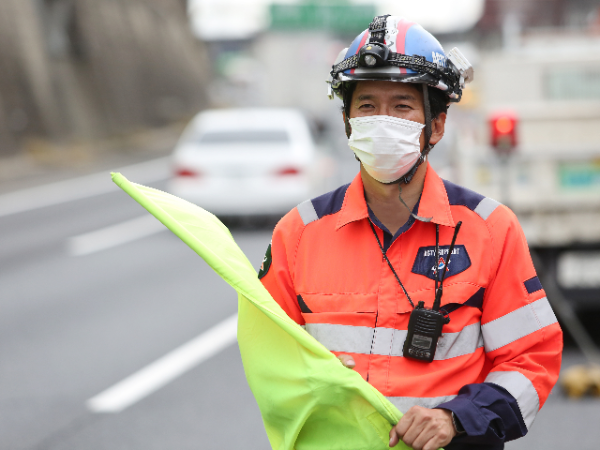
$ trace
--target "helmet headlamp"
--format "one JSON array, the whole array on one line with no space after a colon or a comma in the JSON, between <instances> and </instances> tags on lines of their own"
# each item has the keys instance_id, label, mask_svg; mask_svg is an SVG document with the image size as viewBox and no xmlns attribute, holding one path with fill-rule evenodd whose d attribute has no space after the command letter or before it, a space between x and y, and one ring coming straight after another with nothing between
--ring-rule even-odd
<instances>
[{"instance_id":1,"label":"helmet headlamp","mask_svg":"<svg viewBox=\"0 0 600 450\"><path fill-rule=\"evenodd\" d=\"M386 45L378 43L368 43L361 48L358 53L359 59L359 66L366 67L376 67L385 65L387 61L389 54L389 49Z\"/></svg>"}]
</instances>

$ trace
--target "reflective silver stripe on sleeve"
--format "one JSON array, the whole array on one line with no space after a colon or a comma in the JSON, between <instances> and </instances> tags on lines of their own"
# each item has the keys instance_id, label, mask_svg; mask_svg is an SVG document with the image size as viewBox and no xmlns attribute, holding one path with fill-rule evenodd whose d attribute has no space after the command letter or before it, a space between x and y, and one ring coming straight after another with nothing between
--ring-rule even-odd
<instances>
[{"instance_id":1,"label":"reflective silver stripe on sleeve","mask_svg":"<svg viewBox=\"0 0 600 450\"><path fill-rule=\"evenodd\" d=\"M539 397L531 381L526 376L519 372L513 371L507 371L501 372L490 372L484 381L504 387L516 400L525 424L529 430L534 420L539 409Z\"/></svg>"},{"instance_id":2,"label":"reflective silver stripe on sleeve","mask_svg":"<svg viewBox=\"0 0 600 450\"><path fill-rule=\"evenodd\" d=\"M404 414L413 406L417 406L416 405L431 409L441 404L451 400L457 396L455 395L449 395L451 396L435 397L385 397Z\"/></svg>"},{"instance_id":3,"label":"reflective silver stripe on sleeve","mask_svg":"<svg viewBox=\"0 0 600 450\"><path fill-rule=\"evenodd\" d=\"M444 360L468 354L474 353L477 348L483 347L483 338L481 334L481 327L479 322L463 327L463 329L459 332L453 333L443 333L438 343L434 360Z\"/></svg>"},{"instance_id":4,"label":"reflective silver stripe on sleeve","mask_svg":"<svg viewBox=\"0 0 600 450\"><path fill-rule=\"evenodd\" d=\"M501 204L495 200L487 197L480 201L480 202L477 206L474 211L476 213L485 220L486 220L499 205Z\"/></svg>"},{"instance_id":5,"label":"reflective silver stripe on sleeve","mask_svg":"<svg viewBox=\"0 0 600 450\"><path fill-rule=\"evenodd\" d=\"M307 200L297 205L297 209L300 215L305 226L314 221L318 220L318 216L315 210L311 200Z\"/></svg>"},{"instance_id":6,"label":"reflective silver stripe on sleeve","mask_svg":"<svg viewBox=\"0 0 600 450\"><path fill-rule=\"evenodd\" d=\"M381 327L375 328L334 324L318 323L306 323L306 329L309 333L329 350L333 351L362 354L374 354L388 356L403 356L403 347L407 334L407 330L399 330ZM439 341L434 360L444 360L473 353L478 348L483 346L480 324L477 322L466 327L458 333L443 333Z\"/></svg>"},{"instance_id":7,"label":"reflective silver stripe on sleeve","mask_svg":"<svg viewBox=\"0 0 600 450\"><path fill-rule=\"evenodd\" d=\"M306 323L306 331L330 351L369 354L373 338L373 328L367 327L332 324L312 323Z\"/></svg>"},{"instance_id":8,"label":"reflective silver stripe on sleeve","mask_svg":"<svg viewBox=\"0 0 600 450\"><path fill-rule=\"evenodd\" d=\"M558 321L557 320L546 297L524 306L482 326L484 342L486 352L490 352L509 344Z\"/></svg>"},{"instance_id":9,"label":"reflective silver stripe on sleeve","mask_svg":"<svg viewBox=\"0 0 600 450\"><path fill-rule=\"evenodd\" d=\"M531 305L540 324L540 328L550 325L557 322L557 319L547 298L548 297L544 297L532 303Z\"/></svg>"}]
</instances>

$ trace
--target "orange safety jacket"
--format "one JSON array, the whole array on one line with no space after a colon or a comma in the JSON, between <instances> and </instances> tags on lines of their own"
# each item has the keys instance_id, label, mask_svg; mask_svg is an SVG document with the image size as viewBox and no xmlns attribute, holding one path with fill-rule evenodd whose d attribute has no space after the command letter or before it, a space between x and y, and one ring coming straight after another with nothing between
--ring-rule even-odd
<instances>
[{"instance_id":1,"label":"orange safety jacket","mask_svg":"<svg viewBox=\"0 0 600 450\"><path fill-rule=\"evenodd\" d=\"M356 370L404 413L412 406L441 407L453 411L466 431L465 439L476 437L475 442L497 444L525 434L558 378L562 347L562 332L535 272L524 235L514 214L500 203L441 179L428 165L422 194L417 207L419 216L432 218L430 223L410 220L393 238L367 207L360 173L350 184L297 206L277 224L259 276L273 297L289 315L334 354L351 354L356 362ZM446 271L441 306L451 320L443 328L433 363L427 363L403 357L402 351L412 307L383 256L368 220L373 223L387 256L415 305L422 300L429 309L434 302L435 266ZM459 221L463 223L447 268L444 263L456 225ZM436 224L439 224L439 259L435 262Z\"/></svg>"}]
</instances>

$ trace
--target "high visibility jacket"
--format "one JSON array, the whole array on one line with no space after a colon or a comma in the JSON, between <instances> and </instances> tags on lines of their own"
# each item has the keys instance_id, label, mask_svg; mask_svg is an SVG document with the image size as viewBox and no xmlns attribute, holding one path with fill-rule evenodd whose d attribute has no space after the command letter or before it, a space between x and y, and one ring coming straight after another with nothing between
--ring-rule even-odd
<instances>
[{"instance_id":1,"label":"high visibility jacket","mask_svg":"<svg viewBox=\"0 0 600 450\"><path fill-rule=\"evenodd\" d=\"M562 347L562 332L535 272L524 235L514 214L496 201L443 180L428 165L422 195L417 207L419 216L433 217L430 223L411 220L392 237L367 207L360 173L350 184L299 205L286 215L276 226L260 276L264 285L289 316L335 354L351 354L356 362L356 370L404 413L412 406L439 407L453 411L467 432L448 445L488 444L493 448L503 448L503 442L525 434L558 378ZM433 363L427 363L403 357L402 351L412 307L383 256L369 222L371 221L388 257L414 304L422 300L429 309L433 306L436 268L447 271L441 304L451 321L444 325ZM447 268L444 263L456 225L459 221L463 223ZM436 235L435 223L439 225L439 256L435 261Z\"/></svg>"}]
</instances>

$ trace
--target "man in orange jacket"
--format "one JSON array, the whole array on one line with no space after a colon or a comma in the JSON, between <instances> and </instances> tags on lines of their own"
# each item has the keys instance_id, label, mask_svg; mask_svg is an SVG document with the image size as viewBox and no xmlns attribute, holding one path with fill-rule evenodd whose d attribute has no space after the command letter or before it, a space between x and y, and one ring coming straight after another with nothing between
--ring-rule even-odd
<instances>
[{"instance_id":1,"label":"man in orange jacket","mask_svg":"<svg viewBox=\"0 0 600 450\"><path fill-rule=\"evenodd\" d=\"M474 76L468 62L456 48L446 54L437 40L420 26L395 16L378 16L338 58L332 69L331 90L343 99L345 124L350 146L362 167L353 182L295 207L278 223L258 277L287 314L394 403L405 415L390 432L390 447L400 439L415 449L502 449L505 442L525 435L558 378L563 336L534 269L522 230L514 214L498 202L439 178L426 161L427 152L443 137L448 103L460 101L463 85Z\"/></svg>"}]
</instances>

